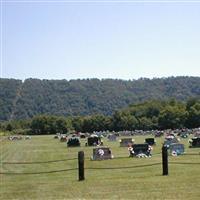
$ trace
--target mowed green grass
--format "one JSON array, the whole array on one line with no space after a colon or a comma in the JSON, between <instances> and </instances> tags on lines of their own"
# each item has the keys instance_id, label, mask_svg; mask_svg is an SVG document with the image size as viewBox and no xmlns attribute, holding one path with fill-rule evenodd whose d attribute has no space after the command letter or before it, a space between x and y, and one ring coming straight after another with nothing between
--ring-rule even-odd
<instances>
[{"instance_id":1,"label":"mowed green grass","mask_svg":"<svg viewBox=\"0 0 200 200\"><path fill-rule=\"evenodd\" d=\"M200 198L200 163L199 148L188 149L188 139L182 139L181 142L185 144L187 153L193 153L198 155L187 155L176 157L169 156L169 162L190 163L197 163L195 164L169 164L169 176L162 176L162 165L157 165L145 167L133 167L137 166L157 163L161 163L161 145L164 138L157 138L157 144L153 150L153 156L150 158L128 158L129 154L127 148L119 147L119 142L109 142L104 138L104 145L110 147L115 158L111 160L101 161L89 161L92 154L92 147L85 147L85 140L81 140L82 145L78 148L67 148L65 143L60 142L52 136L33 136L31 140L12 141L4 140L2 136L0 140L1 164L0 173L12 172L21 173L44 172L66 169L75 169L75 170L52 173L11 175L13 174L0 174L0 199L4 200L7 199L188 199L195 200ZM82 150L85 152L85 181L78 181L78 170L76 170L79 161L73 160L47 163L27 164L4 164L3 162L41 162L66 159L77 158L78 152ZM143 143L145 136L134 137L136 143ZM91 169L93 168L116 168L114 169ZM122 168L132 166L133 168Z\"/></svg>"}]
</instances>

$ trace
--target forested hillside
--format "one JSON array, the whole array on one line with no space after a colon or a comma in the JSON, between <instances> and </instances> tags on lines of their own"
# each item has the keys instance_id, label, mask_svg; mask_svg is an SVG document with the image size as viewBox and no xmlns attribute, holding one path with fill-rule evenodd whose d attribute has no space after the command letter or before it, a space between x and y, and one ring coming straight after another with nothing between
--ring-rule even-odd
<instances>
[{"instance_id":1,"label":"forested hillside","mask_svg":"<svg viewBox=\"0 0 200 200\"><path fill-rule=\"evenodd\" d=\"M127 107L129 104L141 103L145 101L154 99L159 100L165 100L170 98L174 98L178 100L185 101L192 97L200 97L200 77L170 77L168 78L161 78L149 79L143 78L136 80L129 81L109 79L105 79L101 80L97 79L71 80L70 81L64 80L50 80L28 79L23 82L19 80L9 79L0 79L0 120L4 121L12 119L27 119L39 114L49 114L67 116L74 116L100 114L109 115L113 114L115 110Z\"/></svg>"},{"instance_id":2,"label":"forested hillside","mask_svg":"<svg viewBox=\"0 0 200 200\"><path fill-rule=\"evenodd\" d=\"M14 117L13 113L16 106L16 102L18 95L19 90L20 90L22 85L22 81L18 80L10 79L0 79L0 120L7 120L12 118L13 117Z\"/></svg>"}]
</instances>

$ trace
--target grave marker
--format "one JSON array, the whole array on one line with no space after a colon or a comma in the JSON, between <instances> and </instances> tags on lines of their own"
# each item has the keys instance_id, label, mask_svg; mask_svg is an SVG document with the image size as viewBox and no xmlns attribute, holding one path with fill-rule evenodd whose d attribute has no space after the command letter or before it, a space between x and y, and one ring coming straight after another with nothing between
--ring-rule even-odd
<instances>
[{"instance_id":1,"label":"grave marker","mask_svg":"<svg viewBox=\"0 0 200 200\"><path fill-rule=\"evenodd\" d=\"M130 145L128 149L130 153L130 157L136 156L137 157L150 157L151 155L151 153L152 147L146 143L144 144L133 144L131 147Z\"/></svg>"},{"instance_id":2,"label":"grave marker","mask_svg":"<svg viewBox=\"0 0 200 200\"><path fill-rule=\"evenodd\" d=\"M152 146L156 144L156 142L154 138L146 138L145 140L145 144L146 143Z\"/></svg>"},{"instance_id":3,"label":"grave marker","mask_svg":"<svg viewBox=\"0 0 200 200\"><path fill-rule=\"evenodd\" d=\"M91 160L104 160L111 159L113 158L113 154L112 156L110 148L106 147L97 147L99 148L94 148L93 150L93 154L91 158Z\"/></svg>"},{"instance_id":4,"label":"grave marker","mask_svg":"<svg viewBox=\"0 0 200 200\"><path fill-rule=\"evenodd\" d=\"M179 143L174 143L169 146L170 153L172 156L176 156L181 155L184 153L184 145Z\"/></svg>"},{"instance_id":5,"label":"grave marker","mask_svg":"<svg viewBox=\"0 0 200 200\"><path fill-rule=\"evenodd\" d=\"M116 141L117 137L115 134L109 134L107 138L108 138L108 141L113 142L111 141Z\"/></svg>"},{"instance_id":6,"label":"grave marker","mask_svg":"<svg viewBox=\"0 0 200 200\"><path fill-rule=\"evenodd\" d=\"M131 138L122 138L120 141L120 147L127 147L133 144L135 140Z\"/></svg>"},{"instance_id":7,"label":"grave marker","mask_svg":"<svg viewBox=\"0 0 200 200\"><path fill-rule=\"evenodd\" d=\"M189 140L189 142L190 146L188 147L193 148L200 147L200 137L195 137Z\"/></svg>"},{"instance_id":8,"label":"grave marker","mask_svg":"<svg viewBox=\"0 0 200 200\"><path fill-rule=\"evenodd\" d=\"M67 147L79 147L80 145L80 140L76 137L71 137L73 138L69 138L67 142Z\"/></svg>"},{"instance_id":9,"label":"grave marker","mask_svg":"<svg viewBox=\"0 0 200 200\"><path fill-rule=\"evenodd\" d=\"M179 143L179 140L175 137L173 138L166 138L163 145L167 147L168 148L169 148L171 144L175 143Z\"/></svg>"},{"instance_id":10,"label":"grave marker","mask_svg":"<svg viewBox=\"0 0 200 200\"><path fill-rule=\"evenodd\" d=\"M103 145L103 142L102 142L100 137L94 136L92 137L88 137L87 140L87 144L86 142L85 146L94 146Z\"/></svg>"}]
</instances>

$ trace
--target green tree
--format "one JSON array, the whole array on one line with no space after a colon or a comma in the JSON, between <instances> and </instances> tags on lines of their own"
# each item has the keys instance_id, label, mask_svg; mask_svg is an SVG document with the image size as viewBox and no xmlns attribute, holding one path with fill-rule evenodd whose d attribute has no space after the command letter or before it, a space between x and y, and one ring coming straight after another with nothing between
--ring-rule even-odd
<instances>
[{"instance_id":1,"label":"green tree","mask_svg":"<svg viewBox=\"0 0 200 200\"><path fill-rule=\"evenodd\" d=\"M12 125L9 123L8 123L6 127L7 132L8 131L12 131L13 129Z\"/></svg>"},{"instance_id":2,"label":"green tree","mask_svg":"<svg viewBox=\"0 0 200 200\"><path fill-rule=\"evenodd\" d=\"M113 119L114 129L115 131L130 130L135 130L138 126L138 121L134 115L130 115L132 114L129 112L123 111L125 112L115 112L114 116L113 114Z\"/></svg>"},{"instance_id":3,"label":"green tree","mask_svg":"<svg viewBox=\"0 0 200 200\"><path fill-rule=\"evenodd\" d=\"M181 108L177 106L171 106L169 105L165 107L166 108L162 110L159 116L158 122L161 129L170 129L181 128L185 127L185 123L187 118L187 114L188 114L184 108L184 107Z\"/></svg>"},{"instance_id":4,"label":"green tree","mask_svg":"<svg viewBox=\"0 0 200 200\"><path fill-rule=\"evenodd\" d=\"M62 133L66 133L68 129L69 124L67 122L65 118L55 116L41 115L39 116L34 117L32 121L30 126L33 133L36 134L54 134L58 132Z\"/></svg>"},{"instance_id":5,"label":"green tree","mask_svg":"<svg viewBox=\"0 0 200 200\"><path fill-rule=\"evenodd\" d=\"M189 112L188 117L186 122L186 126L189 128L195 128L200 127L200 100L199 100L188 109L188 114Z\"/></svg>"},{"instance_id":6,"label":"green tree","mask_svg":"<svg viewBox=\"0 0 200 200\"><path fill-rule=\"evenodd\" d=\"M143 117L139 119L139 124L138 128L142 130L152 130L154 127L154 125L151 119L146 117Z\"/></svg>"},{"instance_id":7,"label":"green tree","mask_svg":"<svg viewBox=\"0 0 200 200\"><path fill-rule=\"evenodd\" d=\"M79 117L73 117L72 120L72 127L73 127L75 131L80 132L84 131L83 130L83 117L77 116Z\"/></svg>"}]
</instances>

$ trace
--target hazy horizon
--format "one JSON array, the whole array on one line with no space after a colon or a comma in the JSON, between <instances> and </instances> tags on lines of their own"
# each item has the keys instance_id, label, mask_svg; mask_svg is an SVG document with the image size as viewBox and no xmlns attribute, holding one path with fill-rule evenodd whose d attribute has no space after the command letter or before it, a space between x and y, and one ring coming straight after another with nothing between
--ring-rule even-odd
<instances>
[{"instance_id":1,"label":"hazy horizon","mask_svg":"<svg viewBox=\"0 0 200 200\"><path fill-rule=\"evenodd\" d=\"M129 79L115 78L99 78L95 77L81 78L68 79L64 78L60 79L48 78L42 78L32 77L28 77L24 79L14 78L10 77L10 78L5 77L1 78L0 79L10 79L21 80L23 82L26 80L30 79L47 80L51 80L49 81L53 80L54 81L59 80L57 81L62 80L70 81L75 80L90 80L97 79L101 81L106 80L113 80L130 81L135 81L145 79L153 80L156 79L160 79L177 78L181 77L190 78L200 78L200 76L170 76L166 77L155 77L151 78L145 77L141 77L133 79Z\"/></svg>"}]
</instances>

